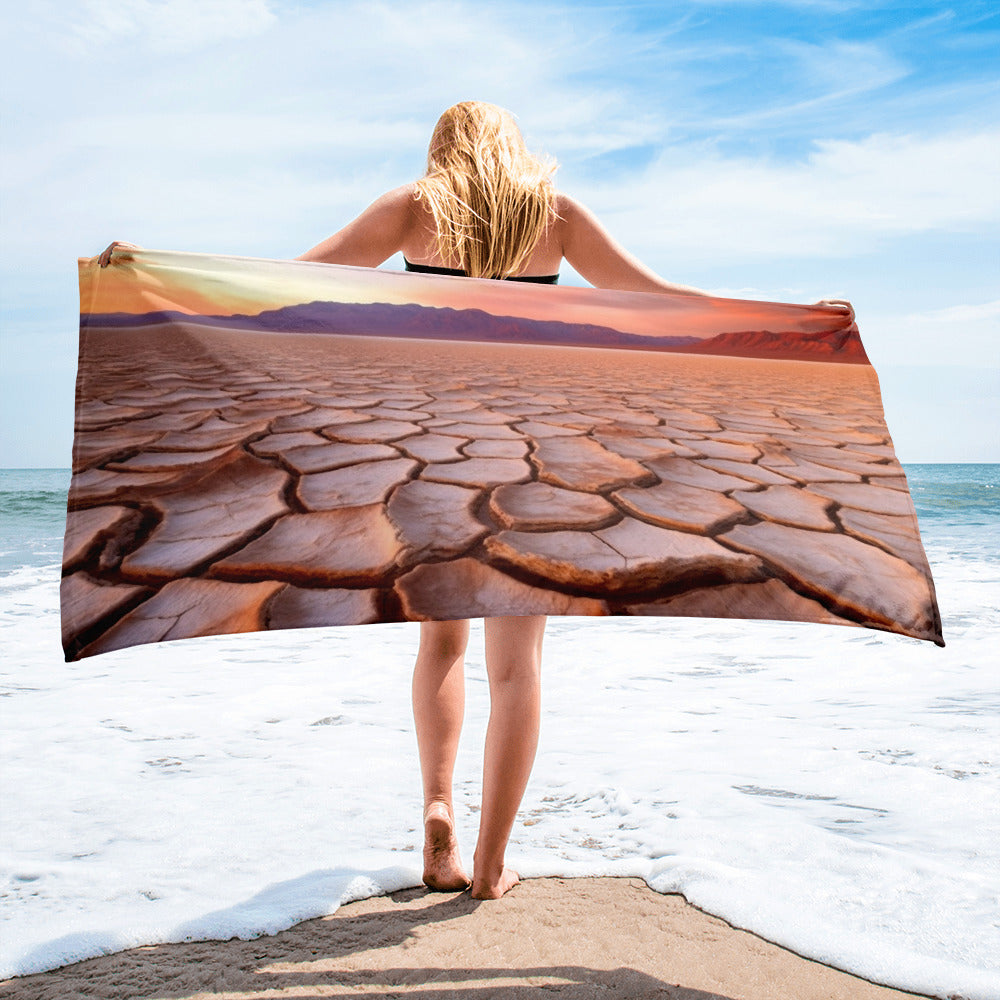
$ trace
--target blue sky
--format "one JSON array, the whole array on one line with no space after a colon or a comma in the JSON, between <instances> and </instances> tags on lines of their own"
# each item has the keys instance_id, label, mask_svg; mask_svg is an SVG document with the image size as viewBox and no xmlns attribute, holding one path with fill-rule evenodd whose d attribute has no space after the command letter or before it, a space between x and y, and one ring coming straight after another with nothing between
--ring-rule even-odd
<instances>
[{"instance_id":1,"label":"blue sky","mask_svg":"<svg viewBox=\"0 0 1000 1000\"><path fill-rule=\"evenodd\" d=\"M725 294L796 301L845 296L855 303L863 340L880 376L889 426L902 461L1000 461L1000 212L999 17L987 3L862 3L822 0L624 3L289 2L278 0L39 0L0 12L4 59L0 289L3 313L0 466L68 466L77 342L76 260L121 237L148 247L291 258L341 226L384 190L419 176L432 124L446 105L473 97L513 109L532 147L559 159L558 185L589 205L624 244L665 277Z\"/></svg>"}]
</instances>

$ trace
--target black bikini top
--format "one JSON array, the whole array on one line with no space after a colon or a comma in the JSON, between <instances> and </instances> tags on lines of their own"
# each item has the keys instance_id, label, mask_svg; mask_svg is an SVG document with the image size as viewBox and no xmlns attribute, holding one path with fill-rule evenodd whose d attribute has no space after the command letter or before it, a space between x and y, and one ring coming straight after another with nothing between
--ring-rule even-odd
<instances>
[{"instance_id":1,"label":"black bikini top","mask_svg":"<svg viewBox=\"0 0 1000 1000\"><path fill-rule=\"evenodd\" d=\"M404 256L404 265L406 271L429 274L439 274L457 276L467 276L465 270L432 266L414 263L410 261ZM507 276L504 280L549 284L557 284L559 275L557 273L552 275L532 276Z\"/></svg>"}]
</instances>

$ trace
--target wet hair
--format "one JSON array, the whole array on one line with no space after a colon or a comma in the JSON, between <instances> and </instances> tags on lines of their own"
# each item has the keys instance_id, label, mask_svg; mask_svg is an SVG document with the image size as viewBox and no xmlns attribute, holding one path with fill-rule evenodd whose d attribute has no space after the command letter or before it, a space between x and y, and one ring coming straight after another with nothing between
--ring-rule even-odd
<instances>
[{"instance_id":1,"label":"wet hair","mask_svg":"<svg viewBox=\"0 0 1000 1000\"><path fill-rule=\"evenodd\" d=\"M416 196L434 216L436 253L450 266L460 268L473 277L506 277L522 268L555 215L555 193L550 179L557 165L534 156L527 149L512 114L494 105L475 101L459 103L446 110L437 123L430 142L426 175L416 183Z\"/></svg>"}]
</instances>

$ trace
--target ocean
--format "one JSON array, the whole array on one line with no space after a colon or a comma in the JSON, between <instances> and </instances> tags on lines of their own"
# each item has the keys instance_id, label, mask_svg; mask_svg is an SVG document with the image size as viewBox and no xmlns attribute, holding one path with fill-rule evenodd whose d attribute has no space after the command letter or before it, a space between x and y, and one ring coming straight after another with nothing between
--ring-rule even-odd
<instances>
[{"instance_id":1,"label":"ocean","mask_svg":"<svg viewBox=\"0 0 1000 1000\"><path fill-rule=\"evenodd\" d=\"M631 875L799 953L883 984L940 997L1000 999L1000 465L905 465L940 603L947 647L871 630L806 624L655 618L550 618L543 653L543 726L537 760L507 855L522 876ZM64 664L59 641L58 587L68 470L0 470L0 582L2 770L0 979L142 944L272 933L356 899L421 883L421 792L408 689L419 626L408 623L217 637L146 646ZM489 706L480 622L474 622L469 646L466 720L456 773L457 834L469 864L478 822L482 743Z\"/></svg>"}]
</instances>

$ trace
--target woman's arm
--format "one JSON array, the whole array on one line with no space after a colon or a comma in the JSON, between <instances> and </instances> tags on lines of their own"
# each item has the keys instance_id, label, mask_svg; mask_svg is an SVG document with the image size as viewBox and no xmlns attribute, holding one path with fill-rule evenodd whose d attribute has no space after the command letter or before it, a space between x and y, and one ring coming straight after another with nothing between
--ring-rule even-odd
<instances>
[{"instance_id":1,"label":"woman's arm","mask_svg":"<svg viewBox=\"0 0 1000 1000\"><path fill-rule=\"evenodd\" d=\"M363 213L339 231L295 259L356 266L376 267L402 248L414 220L414 199L413 184L408 184L386 193L369 206Z\"/></svg>"},{"instance_id":2,"label":"woman's arm","mask_svg":"<svg viewBox=\"0 0 1000 1000\"><path fill-rule=\"evenodd\" d=\"M358 266L375 267L400 250L413 222L414 191L412 183L393 190L381 196L359 216L342 229L295 259ZM99 261L101 267L107 266L115 247L139 249L136 245L115 240L100 254Z\"/></svg>"},{"instance_id":3,"label":"woman's arm","mask_svg":"<svg viewBox=\"0 0 1000 1000\"><path fill-rule=\"evenodd\" d=\"M613 239L591 212L582 205L561 193L558 200L563 255L570 265L586 280L596 287L628 291L659 292L708 297L709 293L695 288L666 281L632 255Z\"/></svg>"}]
</instances>

